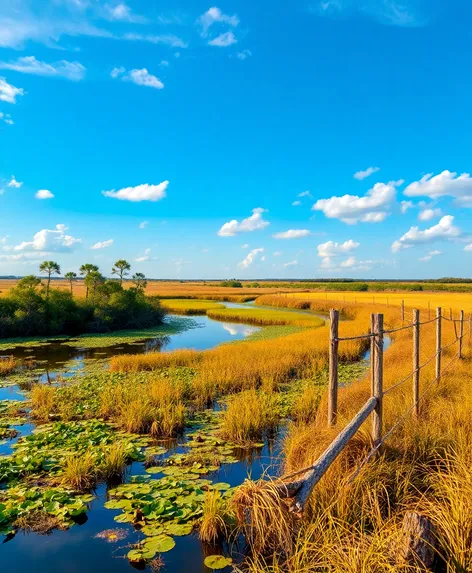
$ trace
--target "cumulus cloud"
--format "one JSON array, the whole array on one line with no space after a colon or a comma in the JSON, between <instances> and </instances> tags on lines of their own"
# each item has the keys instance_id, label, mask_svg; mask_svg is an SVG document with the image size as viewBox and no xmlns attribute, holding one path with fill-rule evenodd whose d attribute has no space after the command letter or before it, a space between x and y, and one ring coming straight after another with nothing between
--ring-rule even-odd
<instances>
[{"instance_id":1,"label":"cumulus cloud","mask_svg":"<svg viewBox=\"0 0 472 573\"><path fill-rule=\"evenodd\" d=\"M40 200L45 200L54 198L54 194L49 190L44 189L42 190L38 190L35 195L35 199L36 198Z\"/></svg>"},{"instance_id":2,"label":"cumulus cloud","mask_svg":"<svg viewBox=\"0 0 472 573\"><path fill-rule=\"evenodd\" d=\"M297 200L293 202L292 201L292 206L299 206L301 205L301 201Z\"/></svg>"},{"instance_id":3,"label":"cumulus cloud","mask_svg":"<svg viewBox=\"0 0 472 573\"><path fill-rule=\"evenodd\" d=\"M44 253L61 252L70 252L78 245L82 243L81 239L74 238L73 236L66 234L67 228L64 224L58 224L54 230L43 229L35 234L32 241L27 242L23 242L18 245L11 247L4 247L5 250L22 251L28 252L35 251L40 251Z\"/></svg>"},{"instance_id":4,"label":"cumulus cloud","mask_svg":"<svg viewBox=\"0 0 472 573\"><path fill-rule=\"evenodd\" d=\"M252 215L240 222L236 220L232 220L224 224L218 232L217 234L223 237L230 236L234 236L240 233L249 232L266 228L270 223L263 219L263 214L266 210L262 208L255 208Z\"/></svg>"},{"instance_id":5,"label":"cumulus cloud","mask_svg":"<svg viewBox=\"0 0 472 573\"><path fill-rule=\"evenodd\" d=\"M392 244L392 250L394 253L404 249L410 248L417 245L431 243L441 240L450 240L459 237L461 234L461 230L453 224L454 220L453 216L448 215L441 218L439 223L423 231L419 230L418 226L414 226L398 240Z\"/></svg>"},{"instance_id":6,"label":"cumulus cloud","mask_svg":"<svg viewBox=\"0 0 472 573\"><path fill-rule=\"evenodd\" d=\"M464 247L464 251L472 251L472 243L469 244Z\"/></svg>"},{"instance_id":7,"label":"cumulus cloud","mask_svg":"<svg viewBox=\"0 0 472 573\"><path fill-rule=\"evenodd\" d=\"M245 243L247 244L244 244L240 247L244 249L245 249L249 248L249 244Z\"/></svg>"},{"instance_id":8,"label":"cumulus cloud","mask_svg":"<svg viewBox=\"0 0 472 573\"><path fill-rule=\"evenodd\" d=\"M354 224L358 222L381 222L387 217L390 208L396 196L396 187L402 184L403 180L386 183L377 183L369 190L365 196L361 197L354 195L334 196L328 199L319 199L313 206L313 210L322 211L326 217L339 219L348 224Z\"/></svg>"},{"instance_id":9,"label":"cumulus cloud","mask_svg":"<svg viewBox=\"0 0 472 573\"><path fill-rule=\"evenodd\" d=\"M141 86L150 87L157 89L163 89L165 84L157 77L149 73L146 68L138 69L134 69L127 72L125 68L121 67L117 67L112 70L110 76L115 79L119 77L124 81L129 81Z\"/></svg>"},{"instance_id":10,"label":"cumulus cloud","mask_svg":"<svg viewBox=\"0 0 472 573\"><path fill-rule=\"evenodd\" d=\"M164 181L157 185L143 184L133 187L127 187L117 191L113 190L106 191L102 191L102 194L107 197L134 202L149 201L156 202L166 197L166 190L169 184L169 181Z\"/></svg>"},{"instance_id":11,"label":"cumulus cloud","mask_svg":"<svg viewBox=\"0 0 472 573\"><path fill-rule=\"evenodd\" d=\"M257 248L252 250L247 254L247 255L245 259L239 263L238 267L245 269L249 267L256 261L259 254L263 253L264 252L264 248Z\"/></svg>"},{"instance_id":12,"label":"cumulus cloud","mask_svg":"<svg viewBox=\"0 0 472 573\"><path fill-rule=\"evenodd\" d=\"M109 239L109 240L102 241L95 243L93 246L89 247L93 250L97 250L107 248L113 245L114 241L113 239Z\"/></svg>"},{"instance_id":13,"label":"cumulus cloud","mask_svg":"<svg viewBox=\"0 0 472 573\"><path fill-rule=\"evenodd\" d=\"M149 223L148 221L143 221L139 224L139 228L142 229L146 228Z\"/></svg>"},{"instance_id":14,"label":"cumulus cloud","mask_svg":"<svg viewBox=\"0 0 472 573\"><path fill-rule=\"evenodd\" d=\"M311 231L310 231L306 229L296 229L294 230L292 229L284 232L280 232L273 235L273 238L278 239L293 239L305 237L311 235Z\"/></svg>"},{"instance_id":15,"label":"cumulus cloud","mask_svg":"<svg viewBox=\"0 0 472 573\"><path fill-rule=\"evenodd\" d=\"M4 77L0 77L0 100L8 103L15 104L17 96L22 96L26 93L23 88L18 88L13 85L8 83Z\"/></svg>"},{"instance_id":16,"label":"cumulus cloud","mask_svg":"<svg viewBox=\"0 0 472 573\"><path fill-rule=\"evenodd\" d=\"M232 31L229 31L224 33L209 41L208 43L210 46L223 47L227 47L236 43L237 43L237 39Z\"/></svg>"},{"instance_id":17,"label":"cumulus cloud","mask_svg":"<svg viewBox=\"0 0 472 573\"><path fill-rule=\"evenodd\" d=\"M403 214L407 212L408 210L409 209L414 207L414 205L412 201L401 201L401 213Z\"/></svg>"},{"instance_id":18,"label":"cumulus cloud","mask_svg":"<svg viewBox=\"0 0 472 573\"><path fill-rule=\"evenodd\" d=\"M436 217L440 217L442 214L442 212L440 208L425 208L419 212L418 219L421 221L428 221Z\"/></svg>"},{"instance_id":19,"label":"cumulus cloud","mask_svg":"<svg viewBox=\"0 0 472 573\"><path fill-rule=\"evenodd\" d=\"M210 28L216 23L225 24L232 27L237 27L239 24L239 19L237 15L230 16L222 12L219 8L215 7L211 7L210 9L198 18L197 22L200 26L201 32L202 37L207 37Z\"/></svg>"},{"instance_id":20,"label":"cumulus cloud","mask_svg":"<svg viewBox=\"0 0 472 573\"><path fill-rule=\"evenodd\" d=\"M102 13L105 18L112 21L117 21L133 23L146 23L148 19L140 15L134 14L130 7L125 4L123 1L115 5L105 4L103 7Z\"/></svg>"},{"instance_id":21,"label":"cumulus cloud","mask_svg":"<svg viewBox=\"0 0 472 573\"><path fill-rule=\"evenodd\" d=\"M358 180L362 180L379 171L381 169L378 167L371 167L373 166L369 167L365 170L361 170L355 173L353 177Z\"/></svg>"},{"instance_id":22,"label":"cumulus cloud","mask_svg":"<svg viewBox=\"0 0 472 573\"><path fill-rule=\"evenodd\" d=\"M351 239L342 243L330 241L320 244L317 247L319 257L333 257L343 255L359 247L360 243L354 241Z\"/></svg>"},{"instance_id":23,"label":"cumulus cloud","mask_svg":"<svg viewBox=\"0 0 472 573\"><path fill-rule=\"evenodd\" d=\"M16 188L20 188L23 184L23 182L20 182L16 180L14 175L12 175L10 180L7 185L7 187Z\"/></svg>"},{"instance_id":24,"label":"cumulus cloud","mask_svg":"<svg viewBox=\"0 0 472 573\"><path fill-rule=\"evenodd\" d=\"M404 190L404 194L411 197L420 196L426 196L435 199L446 196L454 197L458 203L464 206L472 207L472 179L469 173L463 173L459 175L455 172L446 170L435 176L432 174L427 174L419 180L408 185Z\"/></svg>"},{"instance_id":25,"label":"cumulus cloud","mask_svg":"<svg viewBox=\"0 0 472 573\"><path fill-rule=\"evenodd\" d=\"M426 255L418 259L421 262L426 262L432 259L433 257L438 256L442 254L442 252L438 250L435 250L431 251Z\"/></svg>"},{"instance_id":26,"label":"cumulus cloud","mask_svg":"<svg viewBox=\"0 0 472 573\"><path fill-rule=\"evenodd\" d=\"M7 113L7 114L0 112L0 121L2 121L7 124L12 125L14 124L14 122L11 118L11 115Z\"/></svg>"},{"instance_id":27,"label":"cumulus cloud","mask_svg":"<svg viewBox=\"0 0 472 573\"><path fill-rule=\"evenodd\" d=\"M274 258L276 256L280 256L284 253L282 252L277 251L273 253Z\"/></svg>"},{"instance_id":28,"label":"cumulus cloud","mask_svg":"<svg viewBox=\"0 0 472 573\"><path fill-rule=\"evenodd\" d=\"M0 69L8 69L23 73L44 76L51 76L62 77L76 81L83 79L85 77L86 69L83 65L76 61L71 62L66 60L62 60L51 64L37 60L34 56L19 57L17 60L8 62L4 61L0 61Z\"/></svg>"}]
</instances>

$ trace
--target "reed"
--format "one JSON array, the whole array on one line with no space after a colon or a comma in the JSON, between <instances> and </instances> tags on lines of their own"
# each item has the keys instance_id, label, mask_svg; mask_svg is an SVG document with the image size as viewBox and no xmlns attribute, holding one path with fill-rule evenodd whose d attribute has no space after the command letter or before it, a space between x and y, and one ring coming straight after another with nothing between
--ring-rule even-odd
<instances>
[{"instance_id":1,"label":"reed","mask_svg":"<svg viewBox=\"0 0 472 573\"><path fill-rule=\"evenodd\" d=\"M17 365L15 360L13 356L10 356L6 358L0 358L0 377L5 376L11 373L15 370Z\"/></svg>"},{"instance_id":2,"label":"reed","mask_svg":"<svg viewBox=\"0 0 472 573\"><path fill-rule=\"evenodd\" d=\"M316 328L323 325L324 321L313 315L273 310L245 309L222 309L220 310L208 310L207 315L213 319L223 321L240 322L264 326L277 325L286 325Z\"/></svg>"},{"instance_id":3,"label":"reed","mask_svg":"<svg viewBox=\"0 0 472 573\"><path fill-rule=\"evenodd\" d=\"M230 505L226 499L224 499L219 491L206 491L204 500L202 516L199 523L199 537L205 543L215 544L222 539L228 539L230 532L233 518Z\"/></svg>"},{"instance_id":4,"label":"reed","mask_svg":"<svg viewBox=\"0 0 472 573\"><path fill-rule=\"evenodd\" d=\"M35 384L32 389L31 394L32 417L39 422L47 422L54 411L54 407L55 387L41 384Z\"/></svg>"},{"instance_id":5,"label":"reed","mask_svg":"<svg viewBox=\"0 0 472 573\"><path fill-rule=\"evenodd\" d=\"M210 301L190 299L164 299L162 305L167 311L175 314L190 315L204 315L210 310L224 309L223 305L216 302Z\"/></svg>"}]
</instances>

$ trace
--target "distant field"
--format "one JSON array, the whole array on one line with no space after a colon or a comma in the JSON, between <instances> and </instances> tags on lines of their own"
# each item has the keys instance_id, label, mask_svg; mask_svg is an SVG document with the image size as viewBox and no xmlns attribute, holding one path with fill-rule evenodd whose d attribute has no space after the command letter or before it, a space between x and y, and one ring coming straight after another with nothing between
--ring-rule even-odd
<instances>
[{"instance_id":1,"label":"distant field","mask_svg":"<svg viewBox=\"0 0 472 573\"><path fill-rule=\"evenodd\" d=\"M428 309L429 306L432 311L437 307L441 307L446 314L451 307L456 312L463 309L466 313L472 312L472 295L464 293L422 292L379 293L359 292L329 293L313 292L309 293L288 293L284 296L297 298L297 299L357 302L368 303L374 305L387 305L391 306L395 305L400 306L403 299L405 306L411 308Z\"/></svg>"}]
</instances>

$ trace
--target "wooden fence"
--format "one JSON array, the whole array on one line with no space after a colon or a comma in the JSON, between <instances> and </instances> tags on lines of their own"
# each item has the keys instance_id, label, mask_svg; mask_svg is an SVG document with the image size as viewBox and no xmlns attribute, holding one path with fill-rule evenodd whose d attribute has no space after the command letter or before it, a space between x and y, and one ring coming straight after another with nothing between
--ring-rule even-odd
<instances>
[{"instance_id":1,"label":"wooden fence","mask_svg":"<svg viewBox=\"0 0 472 573\"><path fill-rule=\"evenodd\" d=\"M302 510L312 490L359 429L371 417L372 448L351 477L351 481L357 476L364 465L380 450L387 439L409 415L420 416L420 401L432 385L440 382L442 373L457 359L463 359L463 345L465 320L463 311L460 311L459 318L447 317L443 314L441 308L436 308L436 317L420 322L420 310L413 310L411 323L392 329L384 329L383 314L372 314L370 333L352 337L339 337L339 310L330 310L329 377L327 426L333 426L337 423L339 382L338 375L338 359L339 343L348 340L370 339L371 387L371 395L364 405L321 455L313 465L281 478L284 483L277 488L282 496L295 498L295 506L298 511ZM384 352L384 341L387 336L406 329L412 329L412 351L413 359L412 370L408 375L385 390L383 386ZM412 406L395 423L388 431L384 433L383 418L384 396L409 380L412 380ZM436 338L435 353L422 364L420 362L421 326L436 322ZM421 370L435 360L435 377L421 393ZM443 347L442 340L442 327L443 321L453 322L455 339ZM442 358L445 350L457 344L457 353L445 367L442 363ZM405 308L402 304L400 315L404 324L405 318ZM469 316L469 339L471 334L472 318Z\"/></svg>"}]
</instances>

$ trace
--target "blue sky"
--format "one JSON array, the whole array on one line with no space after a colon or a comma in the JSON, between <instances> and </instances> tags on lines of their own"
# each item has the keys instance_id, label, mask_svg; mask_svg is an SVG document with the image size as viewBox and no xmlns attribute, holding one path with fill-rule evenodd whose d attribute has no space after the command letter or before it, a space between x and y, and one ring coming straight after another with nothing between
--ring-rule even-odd
<instances>
[{"instance_id":1,"label":"blue sky","mask_svg":"<svg viewBox=\"0 0 472 573\"><path fill-rule=\"evenodd\" d=\"M57 259L64 272L94 261L106 275L117 258L129 259L134 269L154 278L312 278L322 277L423 278L445 276L471 276L472 246L472 191L470 137L472 130L469 26L472 6L467 0L381 0L219 1L215 4L198 0L1 0L0 5L0 275L35 273L41 259Z\"/></svg>"}]
</instances>

